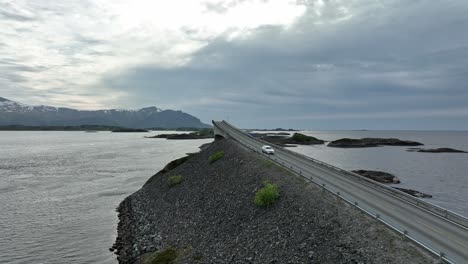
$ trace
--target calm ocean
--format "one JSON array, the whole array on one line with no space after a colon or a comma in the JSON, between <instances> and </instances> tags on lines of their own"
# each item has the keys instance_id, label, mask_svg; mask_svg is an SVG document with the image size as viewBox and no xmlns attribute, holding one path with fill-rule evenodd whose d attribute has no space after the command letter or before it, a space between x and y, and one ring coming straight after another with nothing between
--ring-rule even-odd
<instances>
[{"instance_id":1,"label":"calm ocean","mask_svg":"<svg viewBox=\"0 0 468 264\"><path fill-rule=\"evenodd\" d=\"M96 133L74 132L26 132L0 132L0 264L16 263L61 263L117 263L114 255L107 249L113 245L116 234L117 216L115 209L124 198L137 190L154 174L172 160L181 157L186 153L199 151L198 147L209 140L172 141L163 139L145 139L144 135L152 135L157 133L118 133L102 132Z\"/></svg>"},{"instance_id":2,"label":"calm ocean","mask_svg":"<svg viewBox=\"0 0 468 264\"><path fill-rule=\"evenodd\" d=\"M0 238L0 263L116 263L115 256L107 250L114 243L117 222L116 207L125 197L137 190L155 173L170 161L187 153L197 151L200 145L212 140L173 141L161 139L146 139L142 136L155 134L124 133L44 132L0 132ZM345 169L371 169L387 171L398 176L402 182L400 186L419 190L434 195L429 201L468 217L468 154L439 154L407 152L405 147L386 147L359 149L340 149L323 146L300 146L290 149ZM326 140L332 140L345 137L357 138L366 137L394 137L422 142L428 147L451 147L468 151L468 132L373 131L308 131L304 133Z\"/></svg>"}]
</instances>

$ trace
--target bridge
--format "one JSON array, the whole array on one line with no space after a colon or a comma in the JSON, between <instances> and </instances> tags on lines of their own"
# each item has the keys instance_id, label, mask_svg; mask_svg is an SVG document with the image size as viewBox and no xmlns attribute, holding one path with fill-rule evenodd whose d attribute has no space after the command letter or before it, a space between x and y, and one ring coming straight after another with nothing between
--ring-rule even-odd
<instances>
[{"instance_id":1,"label":"bridge","mask_svg":"<svg viewBox=\"0 0 468 264\"><path fill-rule=\"evenodd\" d=\"M234 140L246 148L266 157L280 165L314 183L325 190L380 221L413 242L440 258L441 263L468 263L468 218L409 195L395 189L334 166L289 150L255 138L238 129L225 121L213 121L215 136L220 136ZM275 150L275 155L267 155L262 153L261 149L262 145L271 145Z\"/></svg>"}]
</instances>

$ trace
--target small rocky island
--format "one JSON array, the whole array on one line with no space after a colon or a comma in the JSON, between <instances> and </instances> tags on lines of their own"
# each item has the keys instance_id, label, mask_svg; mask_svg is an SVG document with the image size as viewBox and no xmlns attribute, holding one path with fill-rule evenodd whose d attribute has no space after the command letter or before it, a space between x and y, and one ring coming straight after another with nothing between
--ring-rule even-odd
<instances>
[{"instance_id":1,"label":"small rocky island","mask_svg":"<svg viewBox=\"0 0 468 264\"><path fill-rule=\"evenodd\" d=\"M392 187L394 188L401 191L416 197L421 198L432 198L432 195L424 193L421 192L413 189L409 189L397 187Z\"/></svg>"},{"instance_id":2,"label":"small rocky island","mask_svg":"<svg viewBox=\"0 0 468 264\"><path fill-rule=\"evenodd\" d=\"M339 263L432 263L436 260L423 253L409 241L391 231L379 221L344 203L336 200L336 197L286 171L262 156L256 155L227 138L215 141L199 153L173 162L148 180L140 190L126 198L118 207L119 219L117 240L110 250L116 252L120 264L167 263L259 263L322 263L326 264ZM270 192L276 198L267 204L262 197Z\"/></svg>"},{"instance_id":3,"label":"small rocky island","mask_svg":"<svg viewBox=\"0 0 468 264\"><path fill-rule=\"evenodd\" d=\"M381 171L369 170L352 170L351 172L355 173L362 176L380 183L387 184L397 184L401 183L400 179L394 175L386 172ZM411 195L420 198L432 198L432 195L420 192L415 190L391 186L391 187Z\"/></svg>"},{"instance_id":4,"label":"small rocky island","mask_svg":"<svg viewBox=\"0 0 468 264\"><path fill-rule=\"evenodd\" d=\"M314 137L305 135L300 133L295 133L291 136L288 136L291 134L283 132L278 133L250 133L249 135L263 140L276 145L286 147L290 147L296 145L311 145L324 144L325 141L318 139Z\"/></svg>"},{"instance_id":5,"label":"small rocky island","mask_svg":"<svg viewBox=\"0 0 468 264\"><path fill-rule=\"evenodd\" d=\"M431 149L413 148L408 148L407 151L409 152L413 152L432 153L468 153L468 152L451 148L439 148Z\"/></svg>"},{"instance_id":6,"label":"small rocky island","mask_svg":"<svg viewBox=\"0 0 468 264\"><path fill-rule=\"evenodd\" d=\"M360 175L375 181L382 183L391 183L396 184L400 183L400 182L399 178L392 174L386 172L370 170L353 170L352 172Z\"/></svg>"},{"instance_id":7,"label":"small rocky island","mask_svg":"<svg viewBox=\"0 0 468 264\"><path fill-rule=\"evenodd\" d=\"M345 148L364 148L369 147L390 146L420 146L424 144L418 142L398 139L394 138L368 138L356 139L345 138L332 141L327 145L328 147Z\"/></svg>"}]
</instances>

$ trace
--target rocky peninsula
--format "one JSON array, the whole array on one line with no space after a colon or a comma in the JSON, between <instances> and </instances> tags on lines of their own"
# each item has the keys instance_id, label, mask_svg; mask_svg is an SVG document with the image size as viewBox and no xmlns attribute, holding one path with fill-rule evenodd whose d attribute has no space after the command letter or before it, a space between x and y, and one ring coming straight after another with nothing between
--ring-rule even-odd
<instances>
[{"instance_id":1,"label":"rocky peninsula","mask_svg":"<svg viewBox=\"0 0 468 264\"><path fill-rule=\"evenodd\" d=\"M326 263L436 263L434 259L375 219L339 200L321 189L264 158L244 149L228 138L216 141L197 154L174 161L148 180L140 190L126 198L118 207L119 219L117 240L111 250L116 252L120 264L136 263ZM256 204L256 196L266 180L279 189L279 199L269 206L261 207Z\"/></svg>"},{"instance_id":2,"label":"rocky peninsula","mask_svg":"<svg viewBox=\"0 0 468 264\"><path fill-rule=\"evenodd\" d=\"M145 138L163 138L171 140L184 140L199 139L203 139L214 138L214 136L213 129L203 129L190 133L177 133L161 134L153 136L147 137Z\"/></svg>"}]
</instances>

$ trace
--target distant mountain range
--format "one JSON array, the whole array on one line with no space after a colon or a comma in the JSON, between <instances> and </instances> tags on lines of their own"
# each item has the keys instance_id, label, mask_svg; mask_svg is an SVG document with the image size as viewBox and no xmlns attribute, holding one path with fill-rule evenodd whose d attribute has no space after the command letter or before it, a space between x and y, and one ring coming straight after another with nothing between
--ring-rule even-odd
<instances>
[{"instance_id":1,"label":"distant mountain range","mask_svg":"<svg viewBox=\"0 0 468 264\"><path fill-rule=\"evenodd\" d=\"M94 125L112 126L134 128L180 128L184 127L197 128L205 128L210 126L203 123L197 118L181 111L169 110L165 110L155 107L149 107L136 110L123 110L115 109L90 111L48 106L43 105L37 106L26 105L0 97L0 126L16 125L31 126L71 126Z\"/></svg>"}]
</instances>

